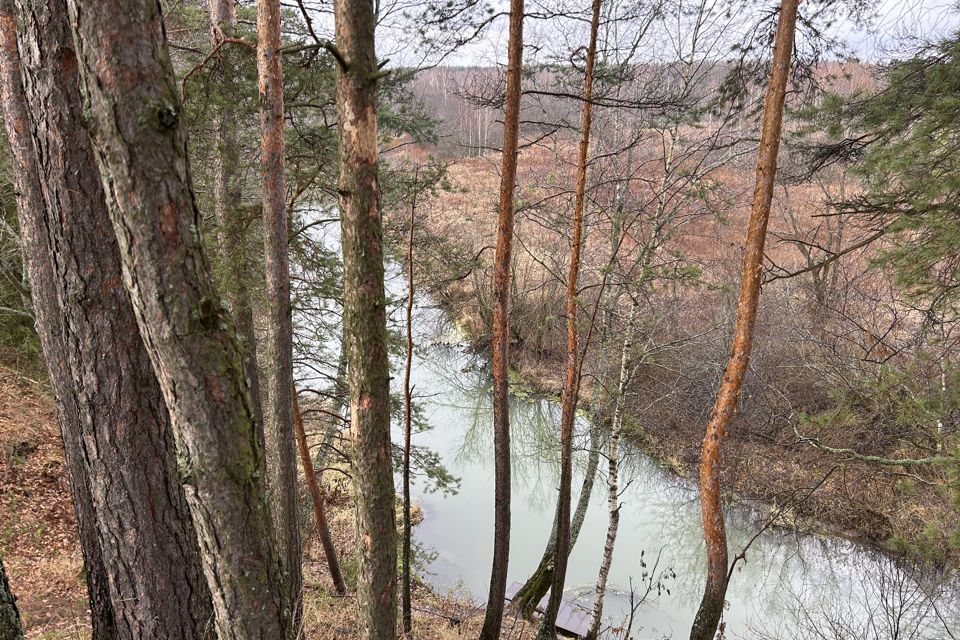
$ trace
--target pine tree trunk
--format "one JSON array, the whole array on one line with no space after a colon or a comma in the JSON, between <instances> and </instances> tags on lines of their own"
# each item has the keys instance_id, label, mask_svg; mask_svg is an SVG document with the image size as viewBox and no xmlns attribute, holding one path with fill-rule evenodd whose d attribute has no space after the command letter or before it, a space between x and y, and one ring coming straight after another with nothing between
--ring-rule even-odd
<instances>
[{"instance_id":1,"label":"pine tree trunk","mask_svg":"<svg viewBox=\"0 0 960 640\"><path fill-rule=\"evenodd\" d=\"M84 563L93 640L111 640L116 638L116 626L107 577L95 523L93 501L82 456L78 407L70 399L72 395L72 383L67 366L52 260L43 220L45 207L31 134L27 107L24 99L19 55L17 50L16 29L12 0L1 0L0 5L0 88L6 130L14 164L17 168L13 175L16 190L19 222L36 326L45 358L63 442L66 466L79 533L81 551Z\"/></svg>"},{"instance_id":2,"label":"pine tree trunk","mask_svg":"<svg viewBox=\"0 0 960 640\"><path fill-rule=\"evenodd\" d=\"M268 484L274 525L283 572L284 611L292 635L298 636L302 617L302 592L301 546L297 517L297 485L296 442L293 417L292 325L290 293L288 226L284 172L284 117L279 0L257 0L258 46L257 51L260 105L262 178L261 191L263 209L269 365L267 369L269 385L265 426Z\"/></svg>"},{"instance_id":3,"label":"pine tree trunk","mask_svg":"<svg viewBox=\"0 0 960 640\"><path fill-rule=\"evenodd\" d=\"M586 638L594 639L598 636L601 623L608 576L612 561L619 523L620 508L619 501L619 441L622 433L623 417L626 390L629 382L629 359L632 348L638 305L634 302L631 308L621 352L620 371L608 450L608 526L596 588L596 592L590 627Z\"/></svg>"},{"instance_id":4,"label":"pine tree trunk","mask_svg":"<svg viewBox=\"0 0 960 640\"><path fill-rule=\"evenodd\" d=\"M592 112L592 89L601 0L593 0L590 38L586 54L583 96L582 118L578 160L578 172L574 198L574 213L571 254L567 284L566 306L567 320L567 354L566 373L562 395L561 436L561 467L558 506L558 525L557 544L549 601L543 618L539 638L553 638L556 634L555 623L562 597L571 542L570 535L570 516L572 469L572 440L579 394L580 378L577 316L578 284L583 227L583 217Z\"/></svg>"},{"instance_id":5,"label":"pine tree trunk","mask_svg":"<svg viewBox=\"0 0 960 640\"><path fill-rule=\"evenodd\" d=\"M799 0L782 0L775 39L771 74L766 93L755 188L746 239L742 278L730 358L714 404L703 444L700 468L701 511L707 554L707 576L705 590L691 630L691 640L712 640L717 630L722 613L728 579L727 542L720 493L719 463L721 445L736 408L744 376L748 367L761 283L761 275L765 239L774 186L785 96L789 76Z\"/></svg>"},{"instance_id":6,"label":"pine tree trunk","mask_svg":"<svg viewBox=\"0 0 960 640\"><path fill-rule=\"evenodd\" d=\"M23 640L24 634L19 612L16 603L16 599L10 588L2 558L0 558L0 640ZM4 8L0 7L0 16ZM0 56L5 55L0 52Z\"/></svg>"},{"instance_id":7,"label":"pine tree trunk","mask_svg":"<svg viewBox=\"0 0 960 640\"><path fill-rule=\"evenodd\" d=\"M524 0L510 0L509 34L498 218L493 283L492 351L495 500L493 556L489 591L484 622L480 635L481 640L498 640L501 630L509 557L511 508L511 491L509 403L509 313L512 249L514 226L514 195L516 184L521 88L523 39Z\"/></svg>"},{"instance_id":8,"label":"pine tree trunk","mask_svg":"<svg viewBox=\"0 0 960 640\"><path fill-rule=\"evenodd\" d=\"M325 512L325 500L311 459L302 416L297 395L293 392L293 402L296 436L302 464L304 468L305 479L312 498L317 533L324 551L330 574L337 595L342 596L346 594L346 587L342 574L338 558L329 527Z\"/></svg>"},{"instance_id":9,"label":"pine tree trunk","mask_svg":"<svg viewBox=\"0 0 960 640\"><path fill-rule=\"evenodd\" d=\"M68 0L70 18L87 108L87 116L123 266L123 280L133 303L136 319L166 401L177 442L178 469L196 529L206 579L212 597L217 635L220 639L283 638L285 630L279 568L264 485L263 453L253 413L242 353L229 315L222 307L214 289L198 233L200 220L189 176L186 139L178 90L166 47L158 2L151 0Z\"/></svg>"},{"instance_id":10,"label":"pine tree trunk","mask_svg":"<svg viewBox=\"0 0 960 640\"><path fill-rule=\"evenodd\" d=\"M344 291L344 330L347 344L357 530L360 543L358 594L360 637L365 640L386 640L396 636L396 584L397 554L389 406L389 366L387 346L382 235L377 158L377 65L374 36L375 24L374 6L371 1L335 0L336 46L343 60L337 86L340 143L339 151Z\"/></svg>"},{"instance_id":11,"label":"pine tree trunk","mask_svg":"<svg viewBox=\"0 0 960 640\"><path fill-rule=\"evenodd\" d=\"M24 53L22 86L14 69L14 43L9 41L10 5L5 3L4 109L23 184L39 179L40 190L29 187L20 194L19 206L32 280L36 284L41 334L63 433L66 457L75 492L84 553L97 582L105 582L112 608L111 637L126 638L156 637L181 638L211 637L212 608L203 576L194 529L178 479L168 414L126 292L121 283L119 248L113 236L91 146L83 125L79 84L64 4L20 2L20 48ZM92 592L95 630L105 625L96 619L102 607Z\"/></svg>"},{"instance_id":12,"label":"pine tree trunk","mask_svg":"<svg viewBox=\"0 0 960 640\"><path fill-rule=\"evenodd\" d=\"M242 339L255 419L262 430L263 422L263 409L260 386L260 372L257 357L257 343L252 305L247 287L249 278L247 237L240 211L242 199L239 150L233 105L228 99L213 106L212 124L216 143L213 171L213 189L214 207L218 226L217 233L220 246L220 260L225 266L230 283L223 289L239 335ZM224 38L236 30L236 0L209 0L211 31L211 47L220 46Z\"/></svg>"}]
</instances>

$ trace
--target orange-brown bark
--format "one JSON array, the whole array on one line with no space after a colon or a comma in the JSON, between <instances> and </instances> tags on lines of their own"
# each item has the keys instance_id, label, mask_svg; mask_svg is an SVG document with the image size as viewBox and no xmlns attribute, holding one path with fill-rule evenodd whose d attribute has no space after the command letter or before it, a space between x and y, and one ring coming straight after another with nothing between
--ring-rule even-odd
<instances>
[{"instance_id":1,"label":"orange-brown bark","mask_svg":"<svg viewBox=\"0 0 960 640\"><path fill-rule=\"evenodd\" d=\"M728 578L728 561L727 542L720 493L719 463L722 443L734 414L745 374L748 367L761 284L761 273L766 232L772 200L781 132L783 109L791 62L798 5L798 0L782 0L775 39L771 74L766 92L755 187L746 239L742 278L730 358L714 404L703 444L700 469L701 510L707 554L707 579L703 597L691 631L691 640L709 640L714 637L721 617Z\"/></svg>"},{"instance_id":2,"label":"orange-brown bark","mask_svg":"<svg viewBox=\"0 0 960 640\"><path fill-rule=\"evenodd\" d=\"M581 134L579 144L572 235L572 241L566 295L567 332L566 369L562 397L561 430L561 468L558 507L558 525L553 577L548 604L539 637L554 638L555 624L562 596L570 547L570 524L572 469L572 441L580 383L579 350L579 331L577 325L578 288L583 227L583 218L592 113L593 80L599 24L601 0L593 0L591 26L584 71Z\"/></svg>"},{"instance_id":3,"label":"orange-brown bark","mask_svg":"<svg viewBox=\"0 0 960 640\"><path fill-rule=\"evenodd\" d=\"M502 152L496 248L493 283L492 346L495 491L494 545L490 585L484 624L480 634L481 640L498 640L501 630L509 555L510 521L510 454L508 373L509 365L509 292L514 220L514 194L516 182L521 86L524 0L511 0Z\"/></svg>"},{"instance_id":4,"label":"orange-brown bark","mask_svg":"<svg viewBox=\"0 0 960 640\"><path fill-rule=\"evenodd\" d=\"M295 388L292 393L293 403L293 411L297 443L306 482L312 499L317 533L324 551L330 574L336 593L341 596L346 594L346 588L336 551L325 512L325 502L310 454L298 398Z\"/></svg>"}]
</instances>

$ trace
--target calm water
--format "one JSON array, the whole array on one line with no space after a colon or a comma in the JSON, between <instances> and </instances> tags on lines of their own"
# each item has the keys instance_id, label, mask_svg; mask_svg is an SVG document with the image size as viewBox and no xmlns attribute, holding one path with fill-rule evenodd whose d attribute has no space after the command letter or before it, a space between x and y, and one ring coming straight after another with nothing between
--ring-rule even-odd
<instances>
[{"instance_id":1,"label":"calm water","mask_svg":"<svg viewBox=\"0 0 960 640\"><path fill-rule=\"evenodd\" d=\"M920 576L851 542L780 532L760 534L733 578L728 593L729 606L724 617L729 637L951 638L960 628L956 592L936 576ZM460 338L438 312L421 305L415 311L415 334L420 348L413 365L414 390L431 428L414 436L414 443L438 451L447 469L461 480L459 492L449 495L425 491L425 482L417 483L413 491L426 516L415 532L416 542L436 554L423 576L437 588L458 590L480 602L485 601L492 555L493 503L492 422L489 373L483 361L465 351ZM695 487L667 471L645 455L626 447L621 483L623 490L620 528L609 582L615 591L607 600L608 625L619 626L626 616L629 589L643 594L650 582L643 575L665 576L660 589L653 588L637 611L633 638L686 638L700 597L705 569L705 555ZM513 397L511 407L513 482L511 547L509 581L525 581L540 559L552 521L558 479L557 456L560 404L539 397ZM566 597L591 605L607 525L605 463L602 457L587 517L569 563ZM760 518L734 509L728 515L731 557L760 529ZM579 491L585 458L586 424L578 424L578 471L573 481ZM837 632L819 636L828 624ZM402 375L393 381L402 386Z\"/></svg>"},{"instance_id":2,"label":"calm water","mask_svg":"<svg viewBox=\"0 0 960 640\"><path fill-rule=\"evenodd\" d=\"M912 570L851 542L773 530L758 536L732 578L724 617L728 637L747 638L901 639L928 640L960 637L960 588L941 576ZM416 543L435 557L421 574L438 589L457 591L482 605L486 599L492 553L493 517L492 420L489 373L484 360L466 352L462 337L423 296L415 307L414 330L417 349L413 369L414 393L430 428L413 436L413 444L436 451L449 472L460 479L459 491L449 494L428 491L431 484L419 478L414 484L414 500L422 506L425 520L414 531ZM624 446L621 474L622 503L619 533L608 587L607 628L621 626L627 615L630 587L641 596L662 575L661 589L651 588L636 612L632 638L686 638L704 585L705 557L696 488L639 452ZM511 551L508 582L525 580L540 560L552 524L558 481L559 403L536 397L511 398L512 462L513 466ZM565 596L590 606L607 528L605 461L602 457L586 520L570 559ZM731 558L759 531L761 519L743 510L729 510L727 519ZM331 364L337 361L339 337L321 333L309 339ZM404 299L406 283L397 265L388 265L387 289L395 303ZM582 481L586 424L578 424L574 501ZM331 224L315 232L329 251L338 251L339 229ZM402 360L394 362L394 392L402 391ZM393 304L391 318L395 327L403 327L402 304ZM319 313L337 313L332 307Z\"/></svg>"}]
</instances>

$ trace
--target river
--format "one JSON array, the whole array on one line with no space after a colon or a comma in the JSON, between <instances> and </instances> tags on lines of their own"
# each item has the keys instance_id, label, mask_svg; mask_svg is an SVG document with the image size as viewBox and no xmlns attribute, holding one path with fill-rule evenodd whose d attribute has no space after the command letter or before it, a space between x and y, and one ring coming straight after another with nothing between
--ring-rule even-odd
<instances>
[{"instance_id":1,"label":"river","mask_svg":"<svg viewBox=\"0 0 960 640\"><path fill-rule=\"evenodd\" d=\"M764 518L743 508L727 510L731 557L756 536L730 583L724 617L728 637L759 638L825 637L834 638L951 638L960 631L956 586L941 576L917 573L881 554L849 541L780 530L759 533ZM461 480L457 493L430 492L428 483L416 482L412 493L424 512L423 521L415 528L415 541L433 558L421 575L439 590L453 590L480 603L485 601L492 555L493 505L492 416L489 371L484 360L468 351L462 336L428 299L419 298L414 313L416 351L412 376L415 395L431 428L413 435L413 443L437 451L448 471ZM705 557L696 487L627 444L621 473L623 490L620 527L610 579L614 590L606 602L608 628L621 627L626 620L631 586L638 599L650 588L636 612L632 638L686 638L703 588ZM509 582L527 578L542 555L553 517L558 481L559 404L551 399L523 394L511 397L512 475L512 519ZM603 458L585 523L569 561L566 597L591 606L607 525L605 464ZM574 489L579 490L584 466L587 424L581 419L577 431L578 450ZM388 280L388 288L399 299L403 284L395 272ZM395 376L395 391L401 391L402 375Z\"/></svg>"},{"instance_id":2,"label":"river","mask_svg":"<svg viewBox=\"0 0 960 640\"><path fill-rule=\"evenodd\" d=\"M912 639L935 640L960 637L960 592L956 580L928 569L917 570L853 542L781 529L762 531L763 515L741 508L728 508L727 523L731 558L752 540L746 559L733 574L723 618L728 638ZM425 516L413 532L419 556L427 561L419 575L438 590L455 592L480 606L485 602L491 565L494 509L490 375L486 360L468 350L464 337L426 295L416 297L414 311L415 354L412 371L414 395L427 429L413 434L413 445L433 450L460 484L457 492L430 491L434 483L415 477L412 495ZM621 520L605 606L607 638L622 638L612 630L622 627L629 613L631 589L638 599L631 637L638 640L687 637L702 591L706 565L696 486L625 443L621 455ZM559 404L548 398L518 393L511 398L512 516L509 582L525 580L540 560L552 523L558 482ZM607 527L605 462L602 457L587 516L570 558L565 596L590 608ZM396 263L387 268L387 290L392 299L390 321L395 328L403 327L406 282ZM582 418L577 425L574 489L581 487L588 427ZM314 347L335 354L338 340L324 332L314 339ZM403 355L394 355L393 393L402 393ZM331 253L338 249L338 228L326 227L321 241ZM394 425L394 442L403 441L400 423Z\"/></svg>"}]
</instances>

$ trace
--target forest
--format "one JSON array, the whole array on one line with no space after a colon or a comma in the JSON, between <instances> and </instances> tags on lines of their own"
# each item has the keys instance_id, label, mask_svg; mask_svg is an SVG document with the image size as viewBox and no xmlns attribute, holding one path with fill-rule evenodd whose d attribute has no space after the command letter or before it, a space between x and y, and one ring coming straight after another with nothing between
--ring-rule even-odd
<instances>
[{"instance_id":1,"label":"forest","mask_svg":"<svg viewBox=\"0 0 960 640\"><path fill-rule=\"evenodd\" d=\"M631 639L949 640L960 637L960 4L912 0L0 0L0 523L0 640Z\"/></svg>"}]
</instances>

